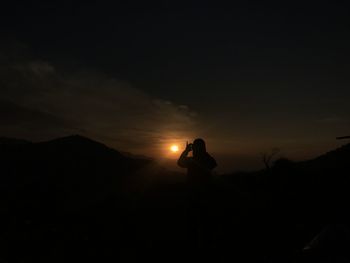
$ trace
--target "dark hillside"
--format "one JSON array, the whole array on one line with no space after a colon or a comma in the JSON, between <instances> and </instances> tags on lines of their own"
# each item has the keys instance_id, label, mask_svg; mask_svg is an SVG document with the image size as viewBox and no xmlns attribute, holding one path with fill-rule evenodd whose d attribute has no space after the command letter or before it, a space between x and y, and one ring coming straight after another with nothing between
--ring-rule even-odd
<instances>
[{"instance_id":1,"label":"dark hillside","mask_svg":"<svg viewBox=\"0 0 350 263\"><path fill-rule=\"evenodd\" d=\"M81 136L76 135L39 143L33 143L12 139L0 139L1 236L2 240L22 240L26 241L41 240L56 242L51 249L56 250L55 255L50 249L40 256L43 261L60 262L65 258L66 253L74 253L66 241L79 240L113 240L129 247L158 248L166 246L181 249L177 254L178 258L189 248L186 240L187 214L186 188L182 175L167 170L149 159L138 158L123 154L102 144ZM309 161L295 162L284 159L277 160L270 169L255 172L221 175L214 178L211 191L207 193L212 231L212 248L228 261L244 257L246 262L290 262L298 260L303 255L302 250L312 239L325 229L346 229L346 224L342 228L329 226L330 223L346 223L350 168L350 145L346 145ZM88 252L93 256L89 260L99 258L101 254L114 257L113 251L100 243ZM17 258L22 262L37 261L37 250L33 248ZM341 241L344 248L350 248L345 241ZM328 240L323 233L322 240ZM141 255L134 254L134 259Z\"/></svg>"}]
</instances>

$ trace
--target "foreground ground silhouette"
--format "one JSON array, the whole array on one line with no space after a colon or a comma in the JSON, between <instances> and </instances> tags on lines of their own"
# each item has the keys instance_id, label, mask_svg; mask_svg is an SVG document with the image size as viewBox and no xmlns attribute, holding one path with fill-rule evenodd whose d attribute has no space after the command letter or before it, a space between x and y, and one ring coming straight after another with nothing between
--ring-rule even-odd
<instances>
[{"instance_id":1,"label":"foreground ground silhouette","mask_svg":"<svg viewBox=\"0 0 350 263\"><path fill-rule=\"evenodd\" d=\"M0 146L1 175L0 180L0 205L1 211L0 238L8 245L1 248L0 260L4 262L60 262L75 259L92 262L117 259L123 255L115 252L117 248L125 247L132 248L135 253L125 255L123 262L150 259L164 261L159 255L161 248L173 249L173 253L168 255L166 261L177 260L196 262L192 258L184 255L189 251L196 254L192 247L188 248L186 224L186 183L182 174L167 171L150 160L126 157L116 151L101 144L80 136L72 136L47 142L39 143L11 140L2 140ZM251 173L230 174L213 177L211 214L213 227L212 248L200 254L208 259L213 253L216 262L311 262L345 262L349 257L348 212L350 159L350 145L346 145L312 160L296 163L286 160L278 160L270 169ZM136 253L145 248L158 253L151 255ZM90 246L77 247L84 240L90 240ZM12 244L10 241L25 241L23 246ZM39 246L33 242L38 240L46 243Z\"/></svg>"}]
</instances>

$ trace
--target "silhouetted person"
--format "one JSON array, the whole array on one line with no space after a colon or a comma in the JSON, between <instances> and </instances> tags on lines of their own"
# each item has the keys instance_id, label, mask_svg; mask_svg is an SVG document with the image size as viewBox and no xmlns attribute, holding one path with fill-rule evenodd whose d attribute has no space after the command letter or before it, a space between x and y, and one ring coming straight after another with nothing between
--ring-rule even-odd
<instances>
[{"instance_id":1,"label":"silhouetted person","mask_svg":"<svg viewBox=\"0 0 350 263\"><path fill-rule=\"evenodd\" d=\"M211 191L211 172L217 165L216 160L207 153L205 143L203 139L197 139L191 144L186 143L186 148L181 155L177 163L181 168L187 168L188 198L188 240L191 245L202 247L210 244L212 238L211 223L210 203L212 199L210 195ZM192 157L187 156L192 150Z\"/></svg>"}]
</instances>

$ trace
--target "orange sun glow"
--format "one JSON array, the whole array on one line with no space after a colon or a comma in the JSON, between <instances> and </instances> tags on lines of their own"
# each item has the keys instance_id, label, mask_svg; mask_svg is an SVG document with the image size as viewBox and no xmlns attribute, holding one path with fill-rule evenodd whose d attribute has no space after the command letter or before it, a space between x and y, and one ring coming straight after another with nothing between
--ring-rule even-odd
<instances>
[{"instance_id":1,"label":"orange sun glow","mask_svg":"<svg viewBox=\"0 0 350 263\"><path fill-rule=\"evenodd\" d=\"M178 146L176 145L172 145L170 148L171 151L174 152L178 152L179 150Z\"/></svg>"}]
</instances>

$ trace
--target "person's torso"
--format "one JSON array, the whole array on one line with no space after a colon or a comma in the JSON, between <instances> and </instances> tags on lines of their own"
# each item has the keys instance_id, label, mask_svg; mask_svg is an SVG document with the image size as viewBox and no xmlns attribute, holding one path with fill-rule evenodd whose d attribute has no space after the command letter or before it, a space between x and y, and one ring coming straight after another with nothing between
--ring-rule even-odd
<instances>
[{"instance_id":1,"label":"person's torso","mask_svg":"<svg viewBox=\"0 0 350 263\"><path fill-rule=\"evenodd\" d=\"M211 169L208 168L205 162L205 160L200 160L193 158L191 158L189 163L187 172L188 182L192 185L199 185L197 186L209 184L211 180Z\"/></svg>"}]
</instances>

